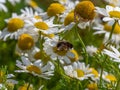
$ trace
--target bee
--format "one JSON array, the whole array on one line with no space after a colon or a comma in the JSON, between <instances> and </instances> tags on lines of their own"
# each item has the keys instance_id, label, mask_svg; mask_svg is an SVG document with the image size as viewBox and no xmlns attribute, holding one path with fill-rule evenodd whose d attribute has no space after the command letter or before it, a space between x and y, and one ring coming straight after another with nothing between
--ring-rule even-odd
<instances>
[{"instance_id":1,"label":"bee","mask_svg":"<svg viewBox=\"0 0 120 90\"><path fill-rule=\"evenodd\" d=\"M57 50L63 51L67 51L73 48L73 45L70 43L66 41L59 41L57 44Z\"/></svg>"}]
</instances>

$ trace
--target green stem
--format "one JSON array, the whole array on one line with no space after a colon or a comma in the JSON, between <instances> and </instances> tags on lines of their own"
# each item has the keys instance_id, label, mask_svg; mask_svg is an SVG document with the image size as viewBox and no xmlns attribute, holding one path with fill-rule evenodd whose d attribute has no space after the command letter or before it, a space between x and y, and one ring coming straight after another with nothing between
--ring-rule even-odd
<instances>
[{"instance_id":1,"label":"green stem","mask_svg":"<svg viewBox=\"0 0 120 90\"><path fill-rule=\"evenodd\" d=\"M117 82L117 84L115 90L119 90L120 78L119 78Z\"/></svg>"},{"instance_id":2,"label":"green stem","mask_svg":"<svg viewBox=\"0 0 120 90\"><path fill-rule=\"evenodd\" d=\"M88 63L88 56L85 45L81 37L80 36L79 32L77 28L77 23L75 26L75 32L78 37L79 40L83 48L83 51L85 55L85 60L87 66Z\"/></svg>"},{"instance_id":3,"label":"green stem","mask_svg":"<svg viewBox=\"0 0 120 90\"><path fill-rule=\"evenodd\" d=\"M117 22L115 19L114 25L113 23L112 29L110 33L108 41L111 39L115 26Z\"/></svg>"},{"instance_id":4,"label":"green stem","mask_svg":"<svg viewBox=\"0 0 120 90\"><path fill-rule=\"evenodd\" d=\"M102 63L101 67L100 80L100 88L102 85L102 75L104 70L103 66L104 67L105 62L107 58L107 55Z\"/></svg>"}]
</instances>

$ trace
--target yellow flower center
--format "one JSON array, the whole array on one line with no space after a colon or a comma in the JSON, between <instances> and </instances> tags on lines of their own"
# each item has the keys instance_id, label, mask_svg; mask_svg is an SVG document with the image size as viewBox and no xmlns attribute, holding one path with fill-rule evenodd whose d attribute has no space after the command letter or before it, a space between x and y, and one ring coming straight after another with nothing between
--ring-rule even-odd
<instances>
[{"instance_id":1,"label":"yellow flower center","mask_svg":"<svg viewBox=\"0 0 120 90\"><path fill-rule=\"evenodd\" d=\"M8 26L8 31L10 32L14 32L23 27L24 25L24 21L22 19L18 18L11 18L13 19L9 20L8 24L7 28Z\"/></svg>"},{"instance_id":2,"label":"yellow flower center","mask_svg":"<svg viewBox=\"0 0 120 90\"><path fill-rule=\"evenodd\" d=\"M95 75L95 77L98 77L99 74L98 73L94 68L89 68L93 71L91 73Z\"/></svg>"},{"instance_id":3,"label":"yellow flower center","mask_svg":"<svg viewBox=\"0 0 120 90\"><path fill-rule=\"evenodd\" d=\"M67 52L67 50L63 49L64 50L60 50L56 47L53 47L53 49L54 53L55 53L61 56L65 56Z\"/></svg>"},{"instance_id":4,"label":"yellow flower center","mask_svg":"<svg viewBox=\"0 0 120 90\"><path fill-rule=\"evenodd\" d=\"M78 54L74 49L71 49L70 51L73 55L72 56L68 56L68 58L72 61L70 62L74 62L78 60L79 59L79 55Z\"/></svg>"},{"instance_id":5,"label":"yellow flower center","mask_svg":"<svg viewBox=\"0 0 120 90\"><path fill-rule=\"evenodd\" d=\"M109 13L110 17L120 18L120 11L110 11Z\"/></svg>"},{"instance_id":6,"label":"yellow flower center","mask_svg":"<svg viewBox=\"0 0 120 90\"><path fill-rule=\"evenodd\" d=\"M95 14L94 9L95 11L95 8L92 2L90 1L82 1L78 3L75 8L75 18L77 16L84 19L85 20L92 20L94 18Z\"/></svg>"},{"instance_id":7,"label":"yellow flower center","mask_svg":"<svg viewBox=\"0 0 120 90\"><path fill-rule=\"evenodd\" d=\"M38 7L37 3L35 1L31 0L30 0L29 5L34 8Z\"/></svg>"},{"instance_id":8,"label":"yellow flower center","mask_svg":"<svg viewBox=\"0 0 120 90\"><path fill-rule=\"evenodd\" d=\"M18 47L23 50L28 50L32 48L34 44L34 40L33 40L32 36L31 36L28 34L22 34L18 40Z\"/></svg>"},{"instance_id":9,"label":"yellow flower center","mask_svg":"<svg viewBox=\"0 0 120 90\"><path fill-rule=\"evenodd\" d=\"M116 77L113 75L106 75L106 78L113 82L117 81Z\"/></svg>"},{"instance_id":10,"label":"yellow flower center","mask_svg":"<svg viewBox=\"0 0 120 90\"><path fill-rule=\"evenodd\" d=\"M41 33L42 35L49 38L52 38L56 35L52 34L46 34L42 32Z\"/></svg>"},{"instance_id":11,"label":"yellow flower center","mask_svg":"<svg viewBox=\"0 0 120 90\"><path fill-rule=\"evenodd\" d=\"M83 77L84 75L84 71L79 69L74 70L77 72L77 76L79 77Z\"/></svg>"},{"instance_id":12,"label":"yellow flower center","mask_svg":"<svg viewBox=\"0 0 120 90\"><path fill-rule=\"evenodd\" d=\"M45 63L49 61L50 59L50 58L44 51L41 51L37 52L34 56L34 57L36 60L40 59Z\"/></svg>"},{"instance_id":13,"label":"yellow flower center","mask_svg":"<svg viewBox=\"0 0 120 90\"><path fill-rule=\"evenodd\" d=\"M91 84L87 84L89 85L87 86L89 90L98 90L97 84L95 83L89 83Z\"/></svg>"},{"instance_id":14,"label":"yellow flower center","mask_svg":"<svg viewBox=\"0 0 120 90\"><path fill-rule=\"evenodd\" d=\"M32 65L28 65L30 66L27 66L26 70L27 70L32 73L33 72L37 74L41 74L42 73L40 69L41 68L37 68L39 67Z\"/></svg>"},{"instance_id":15,"label":"yellow flower center","mask_svg":"<svg viewBox=\"0 0 120 90\"><path fill-rule=\"evenodd\" d=\"M70 23L74 21L74 12L73 11L71 12L65 17L64 24L65 26L70 24Z\"/></svg>"},{"instance_id":16,"label":"yellow flower center","mask_svg":"<svg viewBox=\"0 0 120 90\"><path fill-rule=\"evenodd\" d=\"M34 57L36 60L40 59L41 55L41 54L40 50L39 52L35 53Z\"/></svg>"},{"instance_id":17,"label":"yellow flower center","mask_svg":"<svg viewBox=\"0 0 120 90\"><path fill-rule=\"evenodd\" d=\"M35 27L39 29L46 30L49 28L47 24L44 22L36 22L34 25Z\"/></svg>"},{"instance_id":18,"label":"yellow flower center","mask_svg":"<svg viewBox=\"0 0 120 90\"><path fill-rule=\"evenodd\" d=\"M19 87L18 90L27 90L28 86L28 84L26 84L24 85ZM33 87L30 86L28 90L33 90Z\"/></svg>"},{"instance_id":19,"label":"yellow flower center","mask_svg":"<svg viewBox=\"0 0 120 90\"><path fill-rule=\"evenodd\" d=\"M120 26L117 22L116 24L113 31L114 34L120 34ZM112 29L112 26L107 24L107 22L104 26L104 30L109 31L109 33Z\"/></svg>"},{"instance_id":20,"label":"yellow flower center","mask_svg":"<svg viewBox=\"0 0 120 90\"><path fill-rule=\"evenodd\" d=\"M65 7L62 5L58 3L53 3L48 7L47 12L48 16L57 16L55 15L60 14L64 12L65 11Z\"/></svg>"}]
</instances>

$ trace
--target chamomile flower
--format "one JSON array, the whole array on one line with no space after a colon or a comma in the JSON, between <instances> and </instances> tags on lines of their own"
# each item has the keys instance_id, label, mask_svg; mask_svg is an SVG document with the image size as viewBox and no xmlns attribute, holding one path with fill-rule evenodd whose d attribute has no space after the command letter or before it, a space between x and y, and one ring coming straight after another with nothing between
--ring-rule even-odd
<instances>
[{"instance_id":1,"label":"chamomile flower","mask_svg":"<svg viewBox=\"0 0 120 90\"><path fill-rule=\"evenodd\" d=\"M11 18L10 19L6 19L7 25L7 27L3 29L2 33L0 37L2 39L5 41L9 38L8 37L11 39L18 39L18 34L23 31L21 30L23 29L25 24L24 19L25 19L22 15L18 15L14 13L13 13Z\"/></svg>"},{"instance_id":2,"label":"chamomile flower","mask_svg":"<svg viewBox=\"0 0 120 90\"><path fill-rule=\"evenodd\" d=\"M44 44L44 50L46 53L46 54L50 56L52 60L56 60L59 59L62 64L69 64L78 60L79 58L79 56L77 52L75 52L77 51L72 48L73 47L72 44L68 43L70 42L62 41L58 41L57 39L51 40L52 39L47 39Z\"/></svg>"},{"instance_id":3,"label":"chamomile flower","mask_svg":"<svg viewBox=\"0 0 120 90\"><path fill-rule=\"evenodd\" d=\"M16 5L16 3L20 3L20 0L8 0L8 3L9 1L12 5Z\"/></svg>"},{"instance_id":4,"label":"chamomile flower","mask_svg":"<svg viewBox=\"0 0 120 90\"><path fill-rule=\"evenodd\" d=\"M95 8L94 4L90 1L82 1L78 3L75 7L74 14L74 18L76 22L79 22L78 27L83 29L87 27L85 26L89 26L93 19L94 19L95 15Z\"/></svg>"},{"instance_id":5,"label":"chamomile flower","mask_svg":"<svg viewBox=\"0 0 120 90\"><path fill-rule=\"evenodd\" d=\"M33 34L31 34L28 32L29 33L25 32L27 33L23 33L19 36L18 41L16 45L16 52L20 54L21 55L26 55L26 53L28 53L32 51L35 47L35 42L37 42L38 36L38 35L33 32L34 33L30 32ZM36 36L35 37L35 35L36 35Z\"/></svg>"},{"instance_id":6,"label":"chamomile flower","mask_svg":"<svg viewBox=\"0 0 120 90\"><path fill-rule=\"evenodd\" d=\"M50 79L50 75L51 76L55 75L53 74L54 70L54 65L50 62L46 63L48 64L43 64L41 60L38 60L33 63L32 62L31 63L29 59L23 56L21 57L22 61L17 60L16 62L16 66L20 68L22 70L15 70L15 72L22 73L29 73L35 76L36 76L46 79Z\"/></svg>"},{"instance_id":7,"label":"chamomile flower","mask_svg":"<svg viewBox=\"0 0 120 90\"><path fill-rule=\"evenodd\" d=\"M65 8L62 4L58 3L53 3L48 7L47 11L47 15L51 17L54 16L58 15L64 12L65 10Z\"/></svg>"},{"instance_id":8,"label":"chamomile flower","mask_svg":"<svg viewBox=\"0 0 120 90\"><path fill-rule=\"evenodd\" d=\"M53 23L54 19L54 17L53 16L52 18L45 20L33 18L31 22L31 20L27 20L25 21L26 23L26 27L31 28L34 30L36 29L38 32L42 32L40 34L46 37L52 38L53 36L54 38L54 33L58 33L59 29L58 31L58 26L61 26L57 24L55 24Z\"/></svg>"},{"instance_id":9,"label":"chamomile flower","mask_svg":"<svg viewBox=\"0 0 120 90\"><path fill-rule=\"evenodd\" d=\"M6 12L8 11L6 6L4 5L6 2L6 0L0 0L0 11L2 11L2 10Z\"/></svg>"},{"instance_id":10,"label":"chamomile flower","mask_svg":"<svg viewBox=\"0 0 120 90\"><path fill-rule=\"evenodd\" d=\"M89 55L92 56L97 52L97 48L91 45L92 46L86 46L86 50Z\"/></svg>"},{"instance_id":11,"label":"chamomile flower","mask_svg":"<svg viewBox=\"0 0 120 90\"><path fill-rule=\"evenodd\" d=\"M120 8L119 7L115 7L108 5L107 4L106 8L102 8L96 7L96 12L98 12L98 13L103 15L104 17L103 16L103 21L107 22L107 21L111 22L115 22L115 20L117 20L120 26Z\"/></svg>"},{"instance_id":12,"label":"chamomile flower","mask_svg":"<svg viewBox=\"0 0 120 90\"><path fill-rule=\"evenodd\" d=\"M102 76L103 80L104 80L110 83L110 82L114 83L118 80L117 79L113 74L109 74L109 73L104 71Z\"/></svg>"},{"instance_id":13,"label":"chamomile flower","mask_svg":"<svg viewBox=\"0 0 120 90\"><path fill-rule=\"evenodd\" d=\"M115 47L111 46L110 47L111 50L104 49L103 52L105 54L114 59L112 60L115 62L120 62L120 53Z\"/></svg>"},{"instance_id":14,"label":"chamomile flower","mask_svg":"<svg viewBox=\"0 0 120 90\"><path fill-rule=\"evenodd\" d=\"M65 74L73 78L79 79L80 80L84 80L89 78L93 76L93 74L91 74L91 70L89 69L89 65L85 66L85 63L75 62L71 65L65 66L64 65Z\"/></svg>"},{"instance_id":15,"label":"chamomile flower","mask_svg":"<svg viewBox=\"0 0 120 90\"><path fill-rule=\"evenodd\" d=\"M94 13L95 8L94 4L90 1L83 1L79 2L75 7L75 11L74 9L75 14L75 18L77 21L77 17L79 20L89 21L87 20L93 20L93 19L95 16L95 11Z\"/></svg>"},{"instance_id":16,"label":"chamomile flower","mask_svg":"<svg viewBox=\"0 0 120 90\"><path fill-rule=\"evenodd\" d=\"M96 30L94 34L104 34L104 42L105 42L109 39L110 33L112 29L113 23L115 22L110 22L103 24L99 24L96 26L92 28ZM118 46L119 46L120 40L120 26L117 21L116 23L112 34L111 41Z\"/></svg>"}]
</instances>

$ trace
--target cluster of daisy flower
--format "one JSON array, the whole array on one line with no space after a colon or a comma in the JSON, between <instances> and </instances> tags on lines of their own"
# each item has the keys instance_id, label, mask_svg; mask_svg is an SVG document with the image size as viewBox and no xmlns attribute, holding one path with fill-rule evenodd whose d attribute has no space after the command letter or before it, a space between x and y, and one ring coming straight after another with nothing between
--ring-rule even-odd
<instances>
[{"instance_id":1,"label":"cluster of daisy flower","mask_svg":"<svg viewBox=\"0 0 120 90\"><path fill-rule=\"evenodd\" d=\"M9 79L15 75L11 74L7 74L0 70L0 89L7 90L7 85L13 88L17 88L17 90L62 90L63 85L65 90L119 90L119 84L120 80L119 75L120 75L119 71L120 65L119 66L120 58L120 54L119 50L120 44L120 13L119 0L113 1L115 0L104 0L108 4L102 8L97 6L90 0L54 0L49 6L46 11L45 11L37 5L37 2L33 0L24 0L23 4L24 3L30 7L26 7L20 10L20 14L12 13L11 17L4 20L6 23L6 27L0 31L0 40L7 41L11 40L12 41L16 41L15 46L15 52L18 56L16 63L16 68L14 72L16 76L21 79L21 75L26 78L22 80L16 79L18 80ZM0 0L0 10L5 12L9 9L6 7L6 3L11 3L11 5L15 5L21 3L21 0ZM99 41L97 37L102 40L97 46L96 41ZM57 87L56 83L60 84L62 82L62 85ZM65 85L72 85L69 87L64 85L63 83L68 83ZM23 80L24 82L21 86L20 84ZM84 37L88 38L84 41ZM95 41L93 41L91 37L93 37ZM37 81L38 85L35 84ZM90 44L86 43L89 42Z\"/></svg>"}]
</instances>

